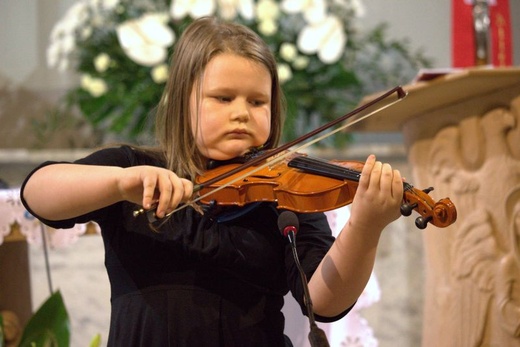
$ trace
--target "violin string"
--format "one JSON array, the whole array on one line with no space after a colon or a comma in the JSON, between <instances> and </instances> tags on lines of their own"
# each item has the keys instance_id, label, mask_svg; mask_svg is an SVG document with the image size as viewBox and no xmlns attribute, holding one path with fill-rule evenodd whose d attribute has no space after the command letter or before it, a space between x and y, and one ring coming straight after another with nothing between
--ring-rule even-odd
<instances>
[{"instance_id":1,"label":"violin string","mask_svg":"<svg viewBox=\"0 0 520 347\"><path fill-rule=\"evenodd\" d=\"M191 200L187 203L179 206L174 210L166 215L166 217L195 203L202 200L215 193L227 187L232 184L242 180L263 169L271 165L276 164L284 160L289 156L297 152L307 148L316 143L338 132L346 129L379 112L391 106L404 99L403 96L369 113L343 125L302 145L293 149L288 150L287 152L267 161L267 162L228 182L206 193Z\"/></svg>"}]
</instances>

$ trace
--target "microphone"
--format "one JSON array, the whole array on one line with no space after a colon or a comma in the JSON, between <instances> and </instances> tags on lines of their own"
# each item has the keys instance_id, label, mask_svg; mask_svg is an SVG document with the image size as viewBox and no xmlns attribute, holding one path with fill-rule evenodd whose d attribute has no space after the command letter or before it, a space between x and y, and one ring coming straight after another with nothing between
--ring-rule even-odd
<instances>
[{"instance_id":1,"label":"microphone","mask_svg":"<svg viewBox=\"0 0 520 347\"><path fill-rule=\"evenodd\" d=\"M283 236L288 238L292 245L295 243L295 236L298 231L299 225L299 221L295 213L288 211L284 211L279 215L278 220L278 227Z\"/></svg>"},{"instance_id":2,"label":"microphone","mask_svg":"<svg viewBox=\"0 0 520 347\"><path fill-rule=\"evenodd\" d=\"M310 326L310 331L308 337L312 347L329 347L329 344L326 335L323 330L318 327L315 320L306 276L301 266L296 248L296 241L295 237L299 228L299 220L295 213L291 211L283 211L278 218L278 227L282 235L288 238L291 246L294 259L300 275L304 291L304 300L306 305Z\"/></svg>"}]
</instances>

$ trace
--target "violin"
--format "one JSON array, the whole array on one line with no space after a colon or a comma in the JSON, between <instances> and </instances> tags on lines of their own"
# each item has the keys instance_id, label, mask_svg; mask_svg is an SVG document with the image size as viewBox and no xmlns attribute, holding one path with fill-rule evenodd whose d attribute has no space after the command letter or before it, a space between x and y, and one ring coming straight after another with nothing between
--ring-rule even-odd
<instances>
[{"instance_id":1,"label":"violin","mask_svg":"<svg viewBox=\"0 0 520 347\"><path fill-rule=\"evenodd\" d=\"M364 163L353 161L328 161L299 154L298 151L315 143L364 119L403 99L408 94L400 87L395 87L366 104L296 139L276 148L261 153L255 152L241 163L229 163L209 170L195 179L194 193L199 194L190 203L200 202L206 204L228 206L243 206L249 203L263 201L277 202L278 208L304 213L329 211L350 204L355 194ZM420 214L415 223L418 228L423 229L430 223L438 227L447 227L456 221L457 215L456 208L448 197L435 202L428 194L434 187L421 190L414 188L411 184L404 182L404 193L401 213L407 217L415 210ZM347 119L359 114L395 94L397 99L371 112L365 114L355 120L292 150L288 149ZM156 222L154 209L146 211L142 209L134 212L134 217L145 212L151 224ZM186 204L174 210L171 214L190 204Z\"/></svg>"},{"instance_id":2,"label":"violin","mask_svg":"<svg viewBox=\"0 0 520 347\"><path fill-rule=\"evenodd\" d=\"M259 170L255 167L249 167L214 183L208 183L242 164L227 164L210 170L195 179L200 197L198 201L208 205L215 204L222 206L243 206L249 203L265 201L276 202L278 208L302 213L323 212L335 209L350 204L356 192L364 163L356 161L329 161L293 152L289 158L267 165L261 165ZM451 225L457 219L457 213L454 205L447 197L436 202L427 194L434 189L432 187L422 190L416 189L410 184L403 181L404 187L403 203L401 207L401 215L410 216L413 210L417 211L420 215L414 222L419 229L423 229L430 223L438 227L445 227Z\"/></svg>"}]
</instances>

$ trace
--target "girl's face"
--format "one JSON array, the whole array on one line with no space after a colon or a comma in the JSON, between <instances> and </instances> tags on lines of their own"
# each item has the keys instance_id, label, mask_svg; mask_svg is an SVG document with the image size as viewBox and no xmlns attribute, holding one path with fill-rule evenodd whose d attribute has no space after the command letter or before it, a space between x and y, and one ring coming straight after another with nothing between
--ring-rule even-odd
<instances>
[{"instance_id":1,"label":"girl's face","mask_svg":"<svg viewBox=\"0 0 520 347\"><path fill-rule=\"evenodd\" d=\"M191 125L195 138L197 147L205 157L216 160L227 160L247 153L251 148L263 145L269 137L271 122L271 76L266 67L261 64L240 56L229 53L223 53L212 58L206 67L202 80L202 85L195 84L191 93L190 103ZM198 88L200 93L197 99Z\"/></svg>"}]
</instances>

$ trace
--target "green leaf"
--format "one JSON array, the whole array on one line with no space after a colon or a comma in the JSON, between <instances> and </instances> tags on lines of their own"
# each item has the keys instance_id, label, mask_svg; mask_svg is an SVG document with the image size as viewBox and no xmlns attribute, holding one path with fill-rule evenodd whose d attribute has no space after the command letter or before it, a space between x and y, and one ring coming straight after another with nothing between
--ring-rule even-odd
<instances>
[{"instance_id":1,"label":"green leaf","mask_svg":"<svg viewBox=\"0 0 520 347\"><path fill-rule=\"evenodd\" d=\"M48 298L31 318L25 327L19 347L68 347L70 343L70 320L60 291L57 291Z\"/></svg>"},{"instance_id":2,"label":"green leaf","mask_svg":"<svg viewBox=\"0 0 520 347\"><path fill-rule=\"evenodd\" d=\"M101 345L101 335L97 333L91 341L89 345L89 347L100 347Z\"/></svg>"}]
</instances>

